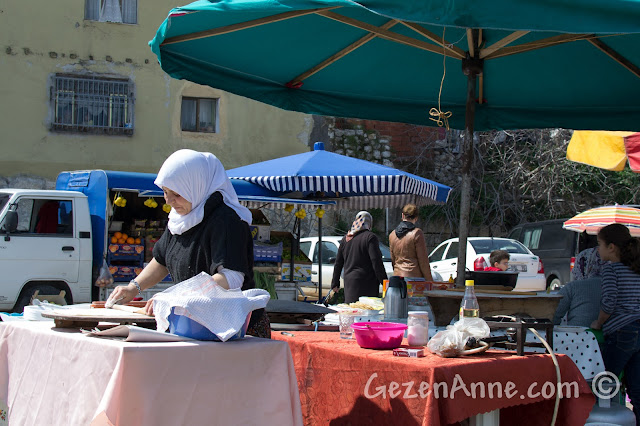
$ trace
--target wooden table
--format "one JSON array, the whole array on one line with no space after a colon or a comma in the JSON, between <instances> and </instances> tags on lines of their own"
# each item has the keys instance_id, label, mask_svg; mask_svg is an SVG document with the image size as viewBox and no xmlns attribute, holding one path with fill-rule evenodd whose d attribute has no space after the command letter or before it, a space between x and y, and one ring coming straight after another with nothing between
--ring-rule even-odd
<instances>
[{"instance_id":1,"label":"wooden table","mask_svg":"<svg viewBox=\"0 0 640 426\"><path fill-rule=\"evenodd\" d=\"M341 339L337 333L295 331L285 335L276 332L272 336L289 344L293 358L300 394L303 417L305 425L450 425L479 414L491 412L497 414L502 425L549 425L553 414L554 397L546 398L542 396L542 387L557 383L556 372L550 355L536 355L518 356L502 351L490 350L481 355L457 358L442 358L428 352L425 358L404 358L392 356L392 350L372 350L360 348L356 341ZM560 401L556 425L584 425L595 401L588 385L571 358L558 354L562 383L575 383L575 391ZM480 386L485 387L485 394L481 395ZM505 392L499 395L498 386ZM469 395L460 386L467 387ZM507 386L513 386L508 394Z\"/></svg>"},{"instance_id":2,"label":"wooden table","mask_svg":"<svg viewBox=\"0 0 640 426\"><path fill-rule=\"evenodd\" d=\"M552 319L560 300L562 296L557 293L538 292L534 295L513 293L507 294L485 293L475 290L480 309L480 316L484 317L502 314L504 315L525 314L535 318L545 318ZM453 318L458 314L464 292L441 290L424 291L431 306L432 311L435 317L434 321L436 326L448 325Z\"/></svg>"}]
</instances>

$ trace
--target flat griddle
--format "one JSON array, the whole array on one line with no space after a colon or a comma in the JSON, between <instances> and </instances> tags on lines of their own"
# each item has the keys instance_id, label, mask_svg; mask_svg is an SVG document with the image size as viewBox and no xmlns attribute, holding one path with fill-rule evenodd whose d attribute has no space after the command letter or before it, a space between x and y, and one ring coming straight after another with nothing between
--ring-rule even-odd
<instances>
[{"instance_id":1,"label":"flat griddle","mask_svg":"<svg viewBox=\"0 0 640 426\"><path fill-rule=\"evenodd\" d=\"M325 314L336 312L324 306L305 302L301 302L286 300L270 300L265 308L271 323L296 324L300 324L305 322L304 320L316 321L324 317Z\"/></svg>"}]
</instances>

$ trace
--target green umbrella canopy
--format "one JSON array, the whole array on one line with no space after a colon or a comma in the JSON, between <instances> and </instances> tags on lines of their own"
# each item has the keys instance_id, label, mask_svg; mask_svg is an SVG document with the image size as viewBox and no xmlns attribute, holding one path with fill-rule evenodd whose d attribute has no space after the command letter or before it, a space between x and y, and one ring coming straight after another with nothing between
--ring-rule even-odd
<instances>
[{"instance_id":1,"label":"green umbrella canopy","mask_svg":"<svg viewBox=\"0 0 640 426\"><path fill-rule=\"evenodd\" d=\"M172 10L150 43L164 70L174 78L190 80L286 109L315 114L434 125L429 112L440 105L441 112L451 112L449 126L464 129L468 78L462 71L462 63L481 66L475 87L475 130L558 127L578 129L628 130L636 128L640 117L640 0L560 0L548 2L525 0L463 1L383 0L354 2L346 0L230 0L222 1L199 1ZM467 55L476 61L462 61Z\"/></svg>"}]
</instances>

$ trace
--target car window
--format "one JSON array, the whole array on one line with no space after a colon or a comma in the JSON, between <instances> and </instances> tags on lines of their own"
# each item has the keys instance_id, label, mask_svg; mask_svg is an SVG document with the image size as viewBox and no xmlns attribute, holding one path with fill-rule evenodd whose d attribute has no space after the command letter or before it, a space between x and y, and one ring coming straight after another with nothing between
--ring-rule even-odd
<instances>
[{"instance_id":1,"label":"car window","mask_svg":"<svg viewBox=\"0 0 640 426\"><path fill-rule=\"evenodd\" d=\"M380 248L382 255L382 260L385 262L391 262L391 256L389 247L381 243L380 244Z\"/></svg>"},{"instance_id":2,"label":"car window","mask_svg":"<svg viewBox=\"0 0 640 426\"><path fill-rule=\"evenodd\" d=\"M0 197L0 212L7 203L9 199L9 195L7 194L1 194Z\"/></svg>"},{"instance_id":3,"label":"car window","mask_svg":"<svg viewBox=\"0 0 640 426\"><path fill-rule=\"evenodd\" d=\"M450 244L444 259L450 259L457 258L459 253L459 244L456 240Z\"/></svg>"},{"instance_id":4,"label":"car window","mask_svg":"<svg viewBox=\"0 0 640 426\"><path fill-rule=\"evenodd\" d=\"M442 260L442 257L447 246L447 244L442 244L433 251L429 257L429 261L432 262L438 261Z\"/></svg>"},{"instance_id":5,"label":"car window","mask_svg":"<svg viewBox=\"0 0 640 426\"><path fill-rule=\"evenodd\" d=\"M514 240L498 239L491 239L478 239L469 241L476 253L489 253L495 250L504 250L510 253L530 254L529 250L519 242Z\"/></svg>"},{"instance_id":6,"label":"car window","mask_svg":"<svg viewBox=\"0 0 640 426\"><path fill-rule=\"evenodd\" d=\"M308 257L310 257L311 241L306 241L304 242L300 242L299 246L301 251Z\"/></svg>"},{"instance_id":7,"label":"car window","mask_svg":"<svg viewBox=\"0 0 640 426\"><path fill-rule=\"evenodd\" d=\"M73 233L72 206L72 200L63 200L37 199L26 197L22 197L18 200L16 210L19 219L17 230L19 233L32 234L55 234L59 236L64 236L71 237Z\"/></svg>"},{"instance_id":8,"label":"car window","mask_svg":"<svg viewBox=\"0 0 640 426\"><path fill-rule=\"evenodd\" d=\"M520 236L520 235L522 228L517 228L513 230L512 230L510 234L509 233L508 238L513 239L520 241L521 241Z\"/></svg>"},{"instance_id":9,"label":"car window","mask_svg":"<svg viewBox=\"0 0 640 426\"><path fill-rule=\"evenodd\" d=\"M335 244L331 242L323 241L322 244L322 263L327 265L330 261L330 258L335 258L337 255L337 251L338 249ZM319 251L316 247L313 258L312 263L318 263L318 255Z\"/></svg>"},{"instance_id":10,"label":"car window","mask_svg":"<svg viewBox=\"0 0 640 426\"><path fill-rule=\"evenodd\" d=\"M576 235L576 233L572 231L564 230L561 222L560 222L543 225L543 230L539 246L540 249L549 250L559 250L572 249Z\"/></svg>"},{"instance_id":11,"label":"car window","mask_svg":"<svg viewBox=\"0 0 640 426\"><path fill-rule=\"evenodd\" d=\"M533 250L540 248L540 241L542 233L542 226L526 228L523 233L521 240L524 245L530 249Z\"/></svg>"}]
</instances>

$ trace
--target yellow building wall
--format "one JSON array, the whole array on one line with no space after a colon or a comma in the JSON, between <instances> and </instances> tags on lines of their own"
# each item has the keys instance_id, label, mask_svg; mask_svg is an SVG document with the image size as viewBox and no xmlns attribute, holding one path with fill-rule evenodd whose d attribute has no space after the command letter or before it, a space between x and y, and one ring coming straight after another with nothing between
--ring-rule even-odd
<instances>
[{"instance_id":1,"label":"yellow building wall","mask_svg":"<svg viewBox=\"0 0 640 426\"><path fill-rule=\"evenodd\" d=\"M165 158L177 149L186 148L211 152L220 158L226 169L269 159L308 151L313 122L312 116L282 110L212 88L170 78L162 71L148 45L170 9L188 2L138 0L138 24L122 24L84 20L84 0L58 0L50 2L28 0L16 1L10 0L0 7L0 39L3 43L0 56L0 176L9 177L19 174L34 175L54 179L61 170L100 169L146 172L157 172ZM67 73L102 76L128 77L135 87L134 119L135 125L133 136L100 135L56 132L49 130L54 111L50 99L52 76L56 73ZM218 98L219 133L201 133L183 132L180 128L181 96Z\"/></svg>"}]
</instances>

